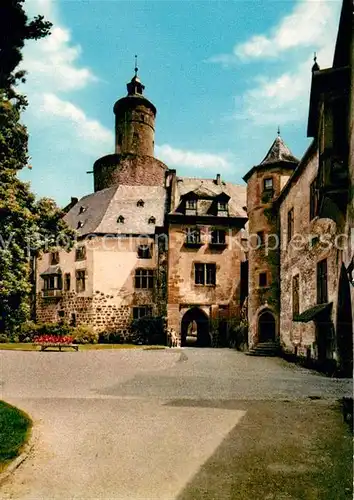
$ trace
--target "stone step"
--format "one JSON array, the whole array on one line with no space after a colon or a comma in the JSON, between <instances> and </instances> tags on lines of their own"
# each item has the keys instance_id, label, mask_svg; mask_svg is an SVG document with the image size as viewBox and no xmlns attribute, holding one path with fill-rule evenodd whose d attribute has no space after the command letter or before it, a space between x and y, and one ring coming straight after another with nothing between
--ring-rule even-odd
<instances>
[{"instance_id":1,"label":"stone step","mask_svg":"<svg viewBox=\"0 0 354 500\"><path fill-rule=\"evenodd\" d=\"M265 342L257 344L253 347L246 353L247 355L256 356L272 356L272 357L276 356L279 350L279 346L277 343L273 342Z\"/></svg>"}]
</instances>

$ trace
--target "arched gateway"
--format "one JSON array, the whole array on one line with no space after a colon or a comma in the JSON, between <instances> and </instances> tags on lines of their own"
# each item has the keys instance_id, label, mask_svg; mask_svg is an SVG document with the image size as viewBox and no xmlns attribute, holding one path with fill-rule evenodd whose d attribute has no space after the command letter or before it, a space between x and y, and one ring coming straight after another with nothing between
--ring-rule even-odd
<instances>
[{"instance_id":1,"label":"arched gateway","mask_svg":"<svg viewBox=\"0 0 354 500\"><path fill-rule=\"evenodd\" d=\"M258 324L258 342L262 343L263 342L274 342L276 339L276 328L275 319L273 315L270 311L264 311L259 315Z\"/></svg>"},{"instance_id":2,"label":"arched gateway","mask_svg":"<svg viewBox=\"0 0 354 500\"><path fill-rule=\"evenodd\" d=\"M202 310L197 307L188 310L184 315L182 319L181 328L181 345L186 346L207 347L211 345L211 339L209 331L209 320L206 314Z\"/></svg>"}]
</instances>

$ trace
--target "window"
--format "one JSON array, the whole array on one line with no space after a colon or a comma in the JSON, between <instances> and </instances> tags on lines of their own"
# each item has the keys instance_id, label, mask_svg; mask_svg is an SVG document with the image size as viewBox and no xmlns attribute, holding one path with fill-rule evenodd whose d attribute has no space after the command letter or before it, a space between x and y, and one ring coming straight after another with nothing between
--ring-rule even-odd
<instances>
[{"instance_id":1,"label":"window","mask_svg":"<svg viewBox=\"0 0 354 500\"><path fill-rule=\"evenodd\" d=\"M260 246L265 244L265 235L264 231L261 231L257 232L257 247L258 245Z\"/></svg>"},{"instance_id":2,"label":"window","mask_svg":"<svg viewBox=\"0 0 354 500\"><path fill-rule=\"evenodd\" d=\"M135 288L140 289L152 289L154 284L154 271L150 269L137 269L135 275Z\"/></svg>"},{"instance_id":3,"label":"window","mask_svg":"<svg viewBox=\"0 0 354 500\"><path fill-rule=\"evenodd\" d=\"M218 230L213 230L211 233L211 244L214 245L225 245L226 241L226 234L225 230L224 230L216 229Z\"/></svg>"},{"instance_id":4,"label":"window","mask_svg":"<svg viewBox=\"0 0 354 500\"><path fill-rule=\"evenodd\" d=\"M150 316L152 316L152 306L145 306L147 305L143 306L133 307L133 319L139 319L143 317Z\"/></svg>"},{"instance_id":5,"label":"window","mask_svg":"<svg viewBox=\"0 0 354 500\"><path fill-rule=\"evenodd\" d=\"M80 206L79 210L79 214L81 214L85 212L86 211L86 207L84 206Z\"/></svg>"},{"instance_id":6,"label":"window","mask_svg":"<svg viewBox=\"0 0 354 500\"><path fill-rule=\"evenodd\" d=\"M64 290L66 291L70 291L71 287L71 277L70 273L66 273L64 276Z\"/></svg>"},{"instance_id":7,"label":"window","mask_svg":"<svg viewBox=\"0 0 354 500\"><path fill-rule=\"evenodd\" d=\"M218 211L226 211L227 213L228 207L228 203L224 201L219 201L218 204Z\"/></svg>"},{"instance_id":8,"label":"window","mask_svg":"<svg viewBox=\"0 0 354 500\"><path fill-rule=\"evenodd\" d=\"M121 214L119 217L118 215L117 222L118 223L124 223L124 219L125 220L123 216Z\"/></svg>"},{"instance_id":9,"label":"window","mask_svg":"<svg viewBox=\"0 0 354 500\"><path fill-rule=\"evenodd\" d=\"M55 276L54 275L50 275L43 278L44 280L44 289L47 290L52 290L56 289L55 278Z\"/></svg>"},{"instance_id":10,"label":"window","mask_svg":"<svg viewBox=\"0 0 354 500\"><path fill-rule=\"evenodd\" d=\"M78 221L77 225L77 229L79 229L83 227L84 223L82 221Z\"/></svg>"},{"instance_id":11,"label":"window","mask_svg":"<svg viewBox=\"0 0 354 500\"><path fill-rule=\"evenodd\" d=\"M263 182L263 190L266 191L272 191L273 189L273 178L271 177L269 178L265 178Z\"/></svg>"},{"instance_id":12,"label":"window","mask_svg":"<svg viewBox=\"0 0 354 500\"><path fill-rule=\"evenodd\" d=\"M71 313L70 326L76 327L77 321L76 317L76 313Z\"/></svg>"},{"instance_id":13,"label":"window","mask_svg":"<svg viewBox=\"0 0 354 500\"><path fill-rule=\"evenodd\" d=\"M288 211L287 224L287 237L288 243L290 242L293 236L294 232L294 210L292 207L292 209Z\"/></svg>"},{"instance_id":14,"label":"window","mask_svg":"<svg viewBox=\"0 0 354 500\"><path fill-rule=\"evenodd\" d=\"M317 264L317 303L319 304L328 302L328 295L327 272L327 259L326 259L319 261Z\"/></svg>"},{"instance_id":15,"label":"window","mask_svg":"<svg viewBox=\"0 0 354 500\"><path fill-rule=\"evenodd\" d=\"M59 273L59 275L51 274L53 275L48 275L43 277L44 283L43 289L46 290L61 290L62 288L62 277Z\"/></svg>"},{"instance_id":16,"label":"window","mask_svg":"<svg viewBox=\"0 0 354 500\"><path fill-rule=\"evenodd\" d=\"M191 199L186 201L186 209L191 210L196 210L197 208L197 201L195 199Z\"/></svg>"},{"instance_id":17,"label":"window","mask_svg":"<svg viewBox=\"0 0 354 500\"><path fill-rule=\"evenodd\" d=\"M216 283L216 264L206 264L196 263L195 266L195 284L200 285L215 285Z\"/></svg>"},{"instance_id":18,"label":"window","mask_svg":"<svg viewBox=\"0 0 354 500\"><path fill-rule=\"evenodd\" d=\"M316 180L314 180L310 185L310 220L311 220L316 216L317 206L317 195L316 184Z\"/></svg>"},{"instance_id":19,"label":"window","mask_svg":"<svg viewBox=\"0 0 354 500\"><path fill-rule=\"evenodd\" d=\"M86 274L85 270L77 270L76 273L76 291L79 293L85 291L85 284Z\"/></svg>"},{"instance_id":20,"label":"window","mask_svg":"<svg viewBox=\"0 0 354 500\"><path fill-rule=\"evenodd\" d=\"M151 257L151 246L149 245L139 245L138 248L138 258L141 259L150 259Z\"/></svg>"},{"instance_id":21,"label":"window","mask_svg":"<svg viewBox=\"0 0 354 500\"><path fill-rule=\"evenodd\" d=\"M59 264L59 252L55 251L56 252L51 252L50 257L50 263L51 265L55 265Z\"/></svg>"},{"instance_id":22,"label":"window","mask_svg":"<svg viewBox=\"0 0 354 500\"><path fill-rule=\"evenodd\" d=\"M152 216L151 216L148 221L149 224L155 224L156 222L156 218Z\"/></svg>"},{"instance_id":23,"label":"window","mask_svg":"<svg viewBox=\"0 0 354 500\"><path fill-rule=\"evenodd\" d=\"M259 286L262 287L266 287L267 285L267 273L265 272L261 272L259 275Z\"/></svg>"},{"instance_id":24,"label":"window","mask_svg":"<svg viewBox=\"0 0 354 500\"><path fill-rule=\"evenodd\" d=\"M137 206L140 207L144 207L144 202L141 198L137 203Z\"/></svg>"},{"instance_id":25,"label":"window","mask_svg":"<svg viewBox=\"0 0 354 500\"><path fill-rule=\"evenodd\" d=\"M186 239L185 243L188 245L197 245L201 244L201 233L199 228L187 228L186 233Z\"/></svg>"},{"instance_id":26,"label":"window","mask_svg":"<svg viewBox=\"0 0 354 500\"><path fill-rule=\"evenodd\" d=\"M292 300L293 316L295 316L299 315L300 310L299 299L299 275L297 275L293 277L292 290Z\"/></svg>"},{"instance_id":27,"label":"window","mask_svg":"<svg viewBox=\"0 0 354 500\"><path fill-rule=\"evenodd\" d=\"M65 316L65 311L63 310L59 310L58 312L58 316L61 321L63 321L63 319Z\"/></svg>"},{"instance_id":28,"label":"window","mask_svg":"<svg viewBox=\"0 0 354 500\"><path fill-rule=\"evenodd\" d=\"M80 246L75 249L75 260L78 261L85 260L86 258L86 247L84 246Z\"/></svg>"}]
</instances>

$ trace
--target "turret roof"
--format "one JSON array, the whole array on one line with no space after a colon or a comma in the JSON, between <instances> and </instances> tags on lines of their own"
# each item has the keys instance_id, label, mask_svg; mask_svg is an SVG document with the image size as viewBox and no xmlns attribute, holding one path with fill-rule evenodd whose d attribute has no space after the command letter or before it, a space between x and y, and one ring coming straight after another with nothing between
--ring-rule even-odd
<instances>
[{"instance_id":1,"label":"turret roof","mask_svg":"<svg viewBox=\"0 0 354 500\"><path fill-rule=\"evenodd\" d=\"M292 153L281 137L278 135L267 153L265 157L259 165L263 165L272 163L285 162L298 163L299 161Z\"/></svg>"}]
</instances>

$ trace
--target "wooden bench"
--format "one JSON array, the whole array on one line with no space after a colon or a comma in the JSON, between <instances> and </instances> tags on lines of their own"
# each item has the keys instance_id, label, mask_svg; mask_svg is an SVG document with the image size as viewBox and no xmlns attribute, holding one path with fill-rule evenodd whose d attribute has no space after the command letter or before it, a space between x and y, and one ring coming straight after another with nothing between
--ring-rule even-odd
<instances>
[{"instance_id":1,"label":"wooden bench","mask_svg":"<svg viewBox=\"0 0 354 500\"><path fill-rule=\"evenodd\" d=\"M76 344L72 344L54 343L36 343L33 345L38 345L41 347L41 351L43 351L47 349L48 348L59 348L59 351L62 351L62 348L72 348L77 351L78 351L79 347L80 346Z\"/></svg>"}]
</instances>

